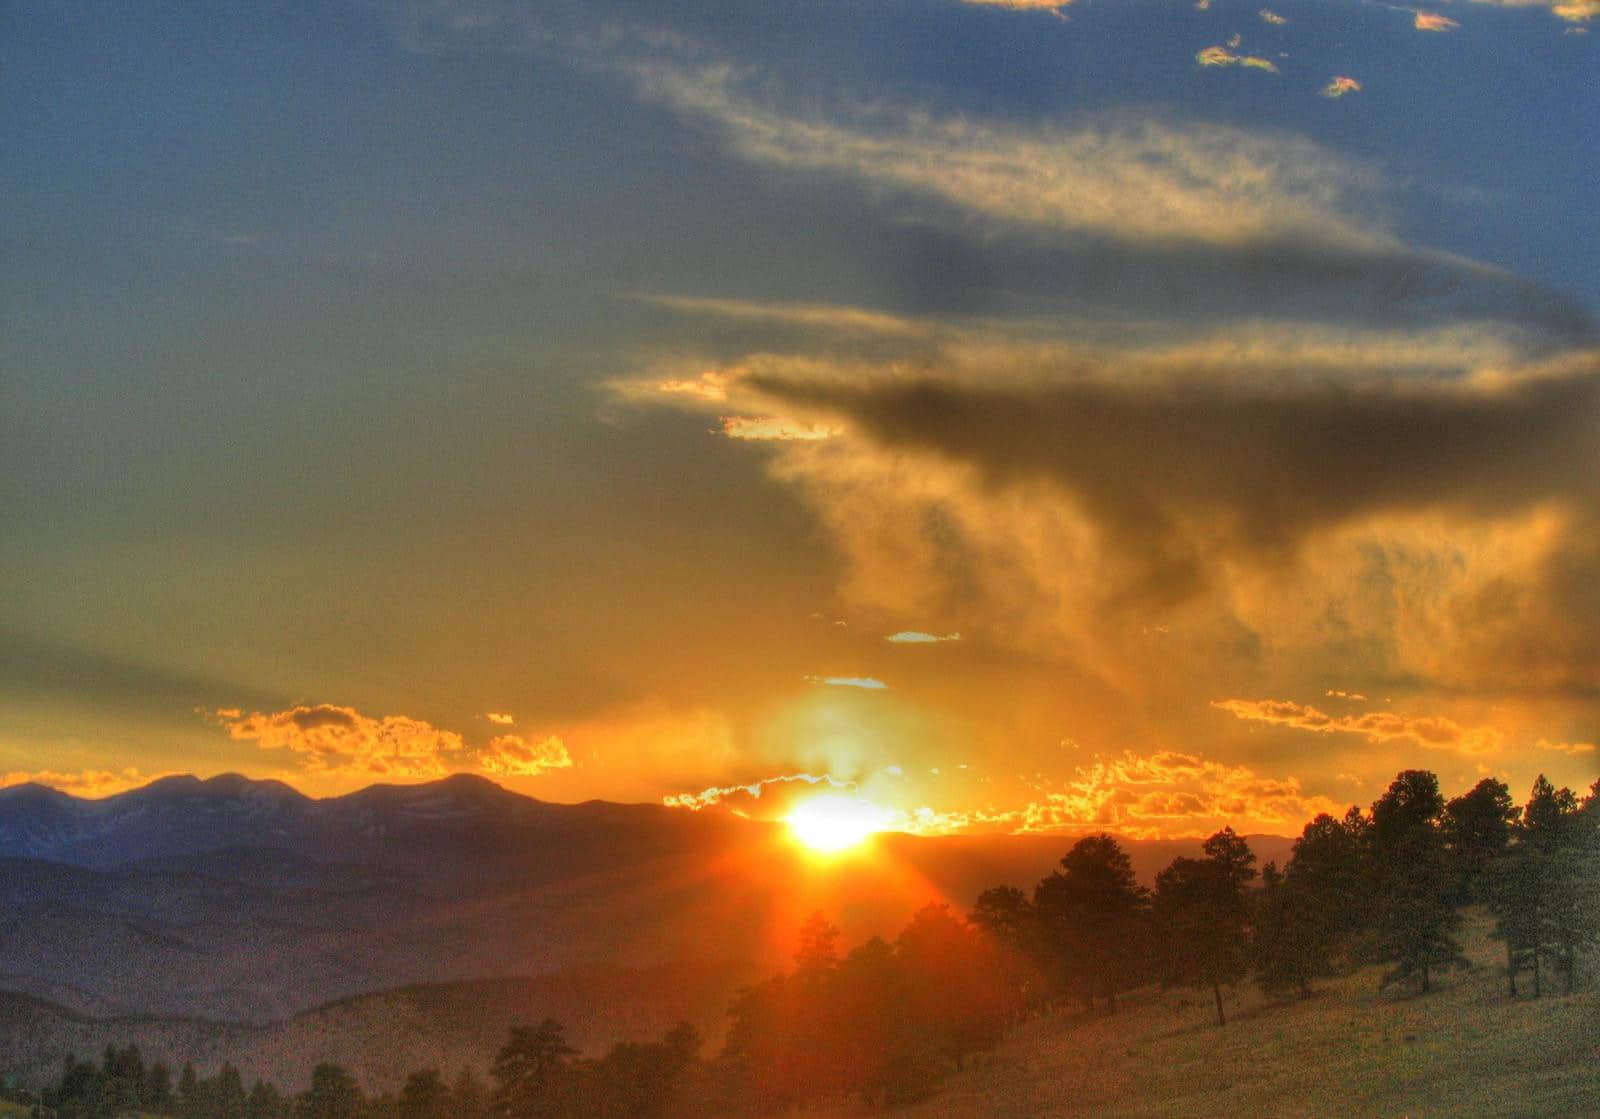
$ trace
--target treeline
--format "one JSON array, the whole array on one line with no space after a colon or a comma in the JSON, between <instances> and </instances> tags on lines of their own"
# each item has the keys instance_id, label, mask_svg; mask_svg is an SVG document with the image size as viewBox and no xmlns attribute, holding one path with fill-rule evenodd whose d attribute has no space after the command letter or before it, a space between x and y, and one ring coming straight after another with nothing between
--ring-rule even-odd
<instances>
[{"instance_id":1,"label":"treeline","mask_svg":"<svg viewBox=\"0 0 1600 1119\"><path fill-rule=\"evenodd\" d=\"M620 1043L599 1059L580 1059L556 1021L515 1029L492 1063L487 1085L468 1071L448 1084L435 1069L413 1073L400 1092L370 1096L338 1065L318 1065L306 1090L290 1098L259 1080L248 1089L229 1064L205 1080L186 1067L175 1085L163 1065L145 1066L136 1049L108 1049L100 1066L73 1060L40 1102L63 1119L108 1119L133 1110L188 1119L519 1119L719 1115L778 1111L817 1097L855 1093L871 1106L902 1103L928 1093L973 1052L993 1046L1009 1023L1067 1003L1114 1013L1120 995L1156 983L1204 989L1225 1025L1224 989L1250 979L1271 994L1309 994L1318 980L1373 963L1387 964L1380 986L1406 985L1425 994L1440 971L1466 966L1456 935L1463 905L1481 904L1493 918L1510 995L1542 995L1552 979L1570 993L1578 980L1579 960L1600 943L1600 781L1582 798L1539 777L1523 807L1493 778L1446 802L1434 773L1403 771L1369 810L1319 816L1306 826L1285 866L1261 868L1244 840L1227 827L1205 841L1200 857L1177 857L1147 889L1137 881L1127 854L1109 834L1083 837L1030 893L1008 885L984 891L966 918L933 904L918 912L892 943L876 937L841 956L837 930L818 914L804 924L792 970L739 993L722 1053L706 1061L696 1031L682 1024L656 1043Z\"/></svg>"}]
</instances>

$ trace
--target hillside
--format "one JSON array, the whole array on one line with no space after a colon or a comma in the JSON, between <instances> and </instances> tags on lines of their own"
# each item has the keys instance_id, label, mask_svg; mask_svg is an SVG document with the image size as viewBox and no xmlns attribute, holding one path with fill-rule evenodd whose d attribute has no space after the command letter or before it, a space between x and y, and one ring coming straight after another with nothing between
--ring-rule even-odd
<instances>
[{"instance_id":1,"label":"hillside","mask_svg":"<svg viewBox=\"0 0 1600 1119\"><path fill-rule=\"evenodd\" d=\"M1474 970L1445 978L1434 993L1424 997L1377 991L1378 968L1327 982L1308 1000L1276 1001L1241 987L1230 1000L1230 1023L1217 1029L1206 998L1193 992L1148 990L1135 995L1112 1017L1064 1013L1028 1023L943 1085L933 1098L896 1114L903 1119L1087 1119L1240 1115L1294 1119L1313 1116L1600 1116L1600 991L1592 968L1584 989L1571 996L1510 1000L1495 963L1502 949L1487 938L1483 921L1473 921L1463 936ZM849 1103L805 1112L816 1117L867 1114Z\"/></svg>"},{"instance_id":2,"label":"hillside","mask_svg":"<svg viewBox=\"0 0 1600 1119\"><path fill-rule=\"evenodd\" d=\"M421 985L339 1000L264 1026L144 1017L88 1018L26 996L0 993L0 1069L36 1086L55 1076L66 1053L92 1059L108 1045L137 1044L146 1056L175 1068L192 1061L201 1071L213 1071L224 1059L236 1064L248 1082L259 1076L292 1091L304 1087L315 1064L329 1060L347 1067L369 1089L397 1088L408 1073L427 1066L453 1072L469 1065L482 1074L512 1026L554 1017L566 1024L572 1041L587 1052L599 1052L616 1041L655 1039L679 1021L689 1021L716 1045L724 1026L727 1006L736 990L758 976L748 965L705 963Z\"/></svg>"}]
</instances>

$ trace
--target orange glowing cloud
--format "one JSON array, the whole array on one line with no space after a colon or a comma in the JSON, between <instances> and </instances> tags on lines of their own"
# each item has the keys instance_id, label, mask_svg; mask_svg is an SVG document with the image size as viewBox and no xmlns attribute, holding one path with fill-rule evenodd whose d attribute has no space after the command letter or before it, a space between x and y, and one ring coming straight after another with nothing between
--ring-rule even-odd
<instances>
[{"instance_id":1,"label":"orange glowing cloud","mask_svg":"<svg viewBox=\"0 0 1600 1119\"><path fill-rule=\"evenodd\" d=\"M548 770L571 768L573 763L565 745L559 737L552 735L536 742L529 742L517 735L503 735L493 738L477 759L478 768L484 772L506 777L521 776L536 776Z\"/></svg>"},{"instance_id":2,"label":"orange glowing cloud","mask_svg":"<svg viewBox=\"0 0 1600 1119\"><path fill-rule=\"evenodd\" d=\"M841 434L841 429L836 426L823 423L799 421L776 416L728 416L722 418L722 433L729 438L750 441L817 441L831 438Z\"/></svg>"},{"instance_id":3,"label":"orange glowing cloud","mask_svg":"<svg viewBox=\"0 0 1600 1119\"><path fill-rule=\"evenodd\" d=\"M280 711L243 713L235 709L219 709L212 713L235 741L255 741L262 749L285 752L294 757L302 771L312 775L407 780L434 779L466 768L503 776L528 776L573 765L560 739L552 736L531 744L518 735L502 735L481 746L471 744L460 734L405 715L368 716L351 707L328 704L302 705Z\"/></svg>"},{"instance_id":4,"label":"orange glowing cloud","mask_svg":"<svg viewBox=\"0 0 1600 1119\"><path fill-rule=\"evenodd\" d=\"M1474 0L1478 3L1483 3L1498 7L1513 7L1517 8L1538 7L1548 8L1558 19L1573 23L1583 23L1600 15L1600 0Z\"/></svg>"},{"instance_id":5,"label":"orange glowing cloud","mask_svg":"<svg viewBox=\"0 0 1600 1119\"><path fill-rule=\"evenodd\" d=\"M171 773L144 774L135 767L115 772L106 770L86 770L73 772L41 771L16 771L0 774L0 789L25 784L38 784L78 797L99 799L145 785Z\"/></svg>"},{"instance_id":6,"label":"orange glowing cloud","mask_svg":"<svg viewBox=\"0 0 1600 1119\"><path fill-rule=\"evenodd\" d=\"M515 721L514 716L506 713L488 712L484 717L492 724L504 726L512 725ZM238 712L234 711L234 717L238 717Z\"/></svg>"},{"instance_id":7,"label":"orange glowing cloud","mask_svg":"<svg viewBox=\"0 0 1600 1119\"><path fill-rule=\"evenodd\" d=\"M1596 744L1588 742L1553 742L1541 738L1536 744L1537 748L1541 750L1566 754L1572 756L1594 753L1597 749Z\"/></svg>"},{"instance_id":8,"label":"orange glowing cloud","mask_svg":"<svg viewBox=\"0 0 1600 1119\"><path fill-rule=\"evenodd\" d=\"M1359 81L1347 76L1334 76L1327 85L1321 91L1322 96L1332 99L1336 99L1353 92L1359 92L1362 87Z\"/></svg>"},{"instance_id":9,"label":"orange glowing cloud","mask_svg":"<svg viewBox=\"0 0 1600 1119\"><path fill-rule=\"evenodd\" d=\"M1450 719L1432 716L1416 717L1386 712L1370 712L1358 715L1332 716L1315 708L1290 701L1231 699L1213 702L1211 706L1241 719L1319 733L1345 733L1365 736L1371 742L1408 740L1428 749L1450 750L1467 755L1477 755L1495 751L1504 740L1504 733L1493 727L1464 727Z\"/></svg>"},{"instance_id":10,"label":"orange glowing cloud","mask_svg":"<svg viewBox=\"0 0 1600 1119\"><path fill-rule=\"evenodd\" d=\"M669 379L658 382L655 386L656 391L664 394L685 396L700 400L719 402L726 399L727 374L714 370L708 370L691 379Z\"/></svg>"},{"instance_id":11,"label":"orange glowing cloud","mask_svg":"<svg viewBox=\"0 0 1600 1119\"><path fill-rule=\"evenodd\" d=\"M962 0L967 5L999 8L1020 12L1046 12L1062 18L1062 9L1070 6L1075 0Z\"/></svg>"},{"instance_id":12,"label":"orange glowing cloud","mask_svg":"<svg viewBox=\"0 0 1600 1119\"><path fill-rule=\"evenodd\" d=\"M1444 33L1456 30L1460 26L1458 22L1441 14L1419 10L1415 10L1413 27L1420 31Z\"/></svg>"},{"instance_id":13,"label":"orange glowing cloud","mask_svg":"<svg viewBox=\"0 0 1600 1119\"><path fill-rule=\"evenodd\" d=\"M1254 55L1239 55L1221 46L1210 46L1196 53L1196 60L1201 66L1212 67L1231 66L1235 65L1275 73L1279 72L1277 66L1269 60Z\"/></svg>"},{"instance_id":14,"label":"orange glowing cloud","mask_svg":"<svg viewBox=\"0 0 1600 1119\"><path fill-rule=\"evenodd\" d=\"M1130 751L1117 758L1079 768L1075 776L1016 814L1018 832L1074 831L1108 829L1132 838L1203 836L1228 823L1241 830L1294 835L1316 814L1341 812L1344 806L1324 796L1306 794L1297 778L1265 778L1246 765L1231 766L1194 754L1165 750L1143 757Z\"/></svg>"}]
</instances>

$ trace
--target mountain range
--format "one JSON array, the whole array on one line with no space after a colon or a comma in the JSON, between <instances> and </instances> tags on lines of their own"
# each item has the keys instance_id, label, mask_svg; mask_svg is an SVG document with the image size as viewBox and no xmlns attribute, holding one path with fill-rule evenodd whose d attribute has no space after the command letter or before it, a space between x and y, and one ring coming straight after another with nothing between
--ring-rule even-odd
<instances>
[{"instance_id":1,"label":"mountain range","mask_svg":"<svg viewBox=\"0 0 1600 1119\"><path fill-rule=\"evenodd\" d=\"M279 782L225 776L168 778L103 800L84 800L33 784L0 789L0 1071L47 1068L66 1051L85 1053L120 1037L145 1036L151 1052L200 1061L224 1059L287 1082L334 1053L377 1083L404 1072L395 1055L430 1046L452 1058L479 1050L485 1028L558 1011L573 1021L577 1040L592 1046L656 1034L682 1016L716 1038L728 997L739 984L784 965L799 921L818 909L840 924L846 946L876 933L890 936L924 903L943 900L963 912L987 885L1032 886L1070 846L1073 836L878 836L873 856L819 864L797 851L780 827L727 814L595 801L572 805L541 802L468 774L412 786L376 785L345 796L314 800ZM1126 843L1141 877L1199 846L1194 840ZM1252 837L1261 859L1285 858L1288 839Z\"/></svg>"}]
</instances>

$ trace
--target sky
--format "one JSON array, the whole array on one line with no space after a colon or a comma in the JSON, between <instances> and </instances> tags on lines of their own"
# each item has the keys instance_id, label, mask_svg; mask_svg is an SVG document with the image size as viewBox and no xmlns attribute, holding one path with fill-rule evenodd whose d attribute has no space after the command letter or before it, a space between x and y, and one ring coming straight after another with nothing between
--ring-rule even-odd
<instances>
[{"instance_id":1,"label":"sky","mask_svg":"<svg viewBox=\"0 0 1600 1119\"><path fill-rule=\"evenodd\" d=\"M323 4L9 4L0 26L0 785L32 780L98 797L177 771L277 777L318 796L467 770L546 800L614 799L771 817L822 788L857 794L912 831L1114 830L1132 836L1297 831L1312 814L1372 802L1399 768L1433 768L1452 794L1491 774L1522 795L1537 773L1579 788L1600 773L1600 61L1595 0L1443 0L1419 8L1344 0L1084 0L599 3L374 0Z\"/></svg>"}]
</instances>

